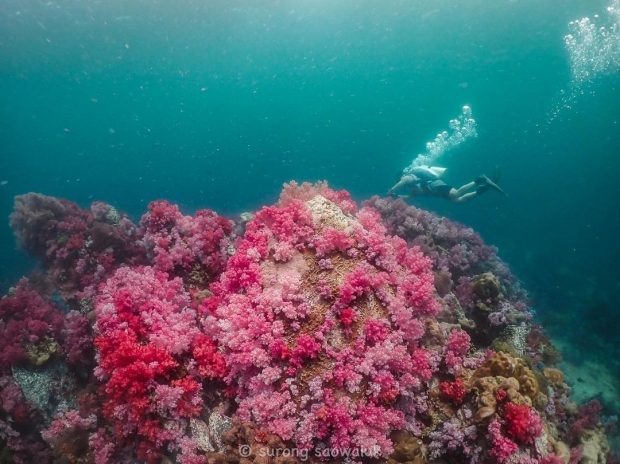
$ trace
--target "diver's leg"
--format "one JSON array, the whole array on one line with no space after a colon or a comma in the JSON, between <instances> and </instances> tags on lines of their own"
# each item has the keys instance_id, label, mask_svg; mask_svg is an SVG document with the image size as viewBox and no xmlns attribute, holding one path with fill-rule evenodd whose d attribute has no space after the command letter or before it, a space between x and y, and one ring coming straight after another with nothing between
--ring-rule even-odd
<instances>
[{"instance_id":1,"label":"diver's leg","mask_svg":"<svg viewBox=\"0 0 620 464\"><path fill-rule=\"evenodd\" d=\"M457 193L459 197L461 196L470 190L472 190L475 186L476 188L476 183L472 181L472 182L465 184L458 189L457 192Z\"/></svg>"},{"instance_id":2,"label":"diver's leg","mask_svg":"<svg viewBox=\"0 0 620 464\"><path fill-rule=\"evenodd\" d=\"M462 188L461 186L461 189L457 190L456 189L452 189L450 193L450 201L456 203L463 203L477 196L479 194L475 191L458 195L458 193Z\"/></svg>"},{"instance_id":3,"label":"diver's leg","mask_svg":"<svg viewBox=\"0 0 620 464\"><path fill-rule=\"evenodd\" d=\"M469 196L465 199L461 200L461 198L468 194L467 192L476 186L476 182L471 182L462 186L458 189L452 188L449 193L449 197L450 201L457 203L463 202L470 198ZM470 192L475 193L476 192Z\"/></svg>"}]
</instances>

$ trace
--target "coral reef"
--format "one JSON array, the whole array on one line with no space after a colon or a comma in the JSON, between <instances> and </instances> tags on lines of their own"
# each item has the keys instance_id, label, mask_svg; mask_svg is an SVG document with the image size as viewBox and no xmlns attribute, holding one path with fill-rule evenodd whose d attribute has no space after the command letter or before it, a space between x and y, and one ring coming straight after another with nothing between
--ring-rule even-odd
<instances>
[{"instance_id":1,"label":"coral reef","mask_svg":"<svg viewBox=\"0 0 620 464\"><path fill-rule=\"evenodd\" d=\"M86 210L69 201L32 193L17 197L10 221L20 247L41 261L42 272L20 280L0 302L0 459L12 462L96 464L124 462L200 464L251 463L266 464L384 462L390 463L601 464L615 462L607 440L614 432L614 417L604 417L598 401L577 405L558 365L562 356L541 327L534 324L526 292L497 255L473 230L397 200L372 197L359 208L346 191L333 191L324 181L316 184L285 184L278 203L232 221L204 208L190 217L166 200L152 201L136 227L126 215L99 201Z\"/></svg>"}]
</instances>

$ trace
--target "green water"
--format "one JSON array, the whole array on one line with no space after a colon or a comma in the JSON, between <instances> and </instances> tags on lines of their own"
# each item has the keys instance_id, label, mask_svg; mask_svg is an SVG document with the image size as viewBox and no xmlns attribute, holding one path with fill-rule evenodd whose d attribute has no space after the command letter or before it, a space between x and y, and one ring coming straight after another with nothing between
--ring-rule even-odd
<instances>
[{"instance_id":1,"label":"green water","mask_svg":"<svg viewBox=\"0 0 620 464\"><path fill-rule=\"evenodd\" d=\"M620 80L618 72L599 77L573 100L571 109L563 107L562 90L570 92L570 62L563 40L569 21L604 12L609 2L594 0L543 2L539 0L412 1L179 1L1 0L0 5L0 178L0 216L7 218L15 195L33 191L70 199L85 207L93 200L108 201L138 220L150 200L163 197L180 204L185 213L206 206L228 216L275 202L283 182L327 179L332 187L348 189L358 201L387 191L399 173L466 104L472 107L480 134L439 160L448 169L447 181L457 186L499 166L509 199L493 193L460 206L433 199L421 199L415 203L474 227L488 243L498 246L501 255L532 292L534 307L551 330L580 338L587 332L609 342L619 337L607 320L618 315L620 247L618 243L620 156ZM7 219L0 228L0 279L4 290L34 264L16 249ZM549 114L560 107L559 115L549 124Z\"/></svg>"}]
</instances>

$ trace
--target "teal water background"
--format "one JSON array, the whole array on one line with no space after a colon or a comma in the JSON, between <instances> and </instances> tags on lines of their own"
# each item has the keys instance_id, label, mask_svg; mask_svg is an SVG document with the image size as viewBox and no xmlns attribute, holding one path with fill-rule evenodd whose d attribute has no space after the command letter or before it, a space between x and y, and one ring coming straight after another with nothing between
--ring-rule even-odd
<instances>
[{"instance_id":1,"label":"teal water background","mask_svg":"<svg viewBox=\"0 0 620 464\"><path fill-rule=\"evenodd\" d=\"M358 201L387 191L407 164L468 104L472 107L479 134L438 161L448 168L447 181L457 186L499 166L509 199L491 192L470 203L456 206L440 200L421 199L414 202L477 229L488 243L499 247L500 255L532 292L532 304L552 331L569 334L576 343L592 334L607 342L618 340L620 193L620 80L617 73L598 78L567 108L562 108L562 90L570 92L570 61L562 39L571 20L603 13L608 3L601 1L480 0L352 1L314 0L270 1L179 1L1 0L0 5L0 181L0 193L0 282L4 290L34 264L17 250L8 222L14 195L33 191L77 201L83 208L96 200L109 202L138 221L149 201L162 197L178 203L187 214L205 206L228 216L276 202L283 182L327 180L334 188L347 188ZM549 115L559 107L560 113L550 124Z\"/></svg>"}]
</instances>

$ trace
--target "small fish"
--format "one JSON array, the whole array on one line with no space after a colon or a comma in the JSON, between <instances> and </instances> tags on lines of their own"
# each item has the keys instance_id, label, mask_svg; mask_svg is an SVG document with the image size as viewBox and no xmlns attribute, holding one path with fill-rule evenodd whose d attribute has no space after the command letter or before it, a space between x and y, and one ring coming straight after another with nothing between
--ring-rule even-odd
<instances>
[{"instance_id":1,"label":"small fish","mask_svg":"<svg viewBox=\"0 0 620 464\"><path fill-rule=\"evenodd\" d=\"M0 186L4 186L8 184L8 181L6 180L2 180L4 181L0 181Z\"/></svg>"}]
</instances>

